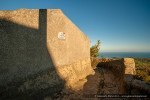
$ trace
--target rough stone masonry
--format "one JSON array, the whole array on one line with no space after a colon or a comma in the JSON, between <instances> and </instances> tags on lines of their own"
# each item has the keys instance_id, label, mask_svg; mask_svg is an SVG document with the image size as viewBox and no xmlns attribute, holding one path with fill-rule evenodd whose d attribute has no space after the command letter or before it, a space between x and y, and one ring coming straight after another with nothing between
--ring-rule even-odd
<instances>
[{"instance_id":1,"label":"rough stone masonry","mask_svg":"<svg viewBox=\"0 0 150 100\"><path fill-rule=\"evenodd\" d=\"M18 92L30 91L35 90L48 89L51 93L56 91L59 86L70 88L76 90L81 89L83 84L79 86L76 84L80 81L86 81L86 76L95 73L91 67L90 54L90 41L86 35L82 32L63 14L61 10L57 9L39 9L41 10L35 9L20 9L18 10L14 10L0 11L0 94L3 95L5 94L6 90L8 91L14 90Z\"/></svg>"}]
</instances>

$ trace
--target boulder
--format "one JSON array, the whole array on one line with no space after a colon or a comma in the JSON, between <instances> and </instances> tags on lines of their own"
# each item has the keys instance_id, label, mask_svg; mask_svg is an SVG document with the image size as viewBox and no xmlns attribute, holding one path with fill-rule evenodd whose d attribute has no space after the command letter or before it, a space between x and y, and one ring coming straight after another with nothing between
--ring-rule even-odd
<instances>
[{"instance_id":1,"label":"boulder","mask_svg":"<svg viewBox=\"0 0 150 100\"><path fill-rule=\"evenodd\" d=\"M125 72L125 74L129 74L134 75L136 74L135 63L133 58L124 58Z\"/></svg>"}]
</instances>

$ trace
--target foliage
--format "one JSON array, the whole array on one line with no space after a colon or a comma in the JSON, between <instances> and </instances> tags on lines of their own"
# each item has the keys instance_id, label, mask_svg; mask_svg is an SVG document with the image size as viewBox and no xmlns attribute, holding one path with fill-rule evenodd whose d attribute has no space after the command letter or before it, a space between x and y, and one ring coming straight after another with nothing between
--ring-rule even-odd
<instances>
[{"instance_id":1,"label":"foliage","mask_svg":"<svg viewBox=\"0 0 150 100\"><path fill-rule=\"evenodd\" d=\"M98 40L97 43L90 48L90 53L91 57L98 57L99 56L100 44L100 40Z\"/></svg>"},{"instance_id":2,"label":"foliage","mask_svg":"<svg viewBox=\"0 0 150 100\"><path fill-rule=\"evenodd\" d=\"M146 58L140 58L142 59L137 58L135 59L136 69L136 78L139 79L140 79L146 82L150 83L150 59Z\"/></svg>"}]
</instances>

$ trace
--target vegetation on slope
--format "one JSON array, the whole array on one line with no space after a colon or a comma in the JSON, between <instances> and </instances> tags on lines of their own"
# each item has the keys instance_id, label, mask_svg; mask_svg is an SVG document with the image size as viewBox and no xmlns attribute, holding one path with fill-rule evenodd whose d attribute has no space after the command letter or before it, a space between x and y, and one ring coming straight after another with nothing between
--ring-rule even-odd
<instances>
[{"instance_id":1,"label":"vegetation on slope","mask_svg":"<svg viewBox=\"0 0 150 100\"><path fill-rule=\"evenodd\" d=\"M148 83L150 83L150 58L135 58L136 70L136 78L144 81Z\"/></svg>"}]
</instances>

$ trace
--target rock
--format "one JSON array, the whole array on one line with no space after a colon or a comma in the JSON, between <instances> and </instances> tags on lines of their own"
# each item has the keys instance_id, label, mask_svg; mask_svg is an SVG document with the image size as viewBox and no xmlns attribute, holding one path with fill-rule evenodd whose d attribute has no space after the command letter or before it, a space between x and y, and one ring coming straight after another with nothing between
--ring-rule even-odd
<instances>
[{"instance_id":1,"label":"rock","mask_svg":"<svg viewBox=\"0 0 150 100\"><path fill-rule=\"evenodd\" d=\"M107 94L124 94L124 67L123 60L107 60L107 61L99 63L98 66L99 70L101 70L103 75L102 74L103 79L102 77L101 82L101 84L99 84L103 86L101 90L100 89L100 93Z\"/></svg>"},{"instance_id":2,"label":"rock","mask_svg":"<svg viewBox=\"0 0 150 100\"><path fill-rule=\"evenodd\" d=\"M91 65L93 69L96 69L97 66L100 61L100 59L93 57L91 57Z\"/></svg>"},{"instance_id":3,"label":"rock","mask_svg":"<svg viewBox=\"0 0 150 100\"><path fill-rule=\"evenodd\" d=\"M136 74L135 63L133 58L124 58L125 72L125 74L129 74L134 75Z\"/></svg>"},{"instance_id":4,"label":"rock","mask_svg":"<svg viewBox=\"0 0 150 100\"><path fill-rule=\"evenodd\" d=\"M127 85L127 90L125 90L129 93L134 94L150 94L150 85L145 83L145 82L140 80L134 79L132 79L132 81L125 80L125 81Z\"/></svg>"}]
</instances>

